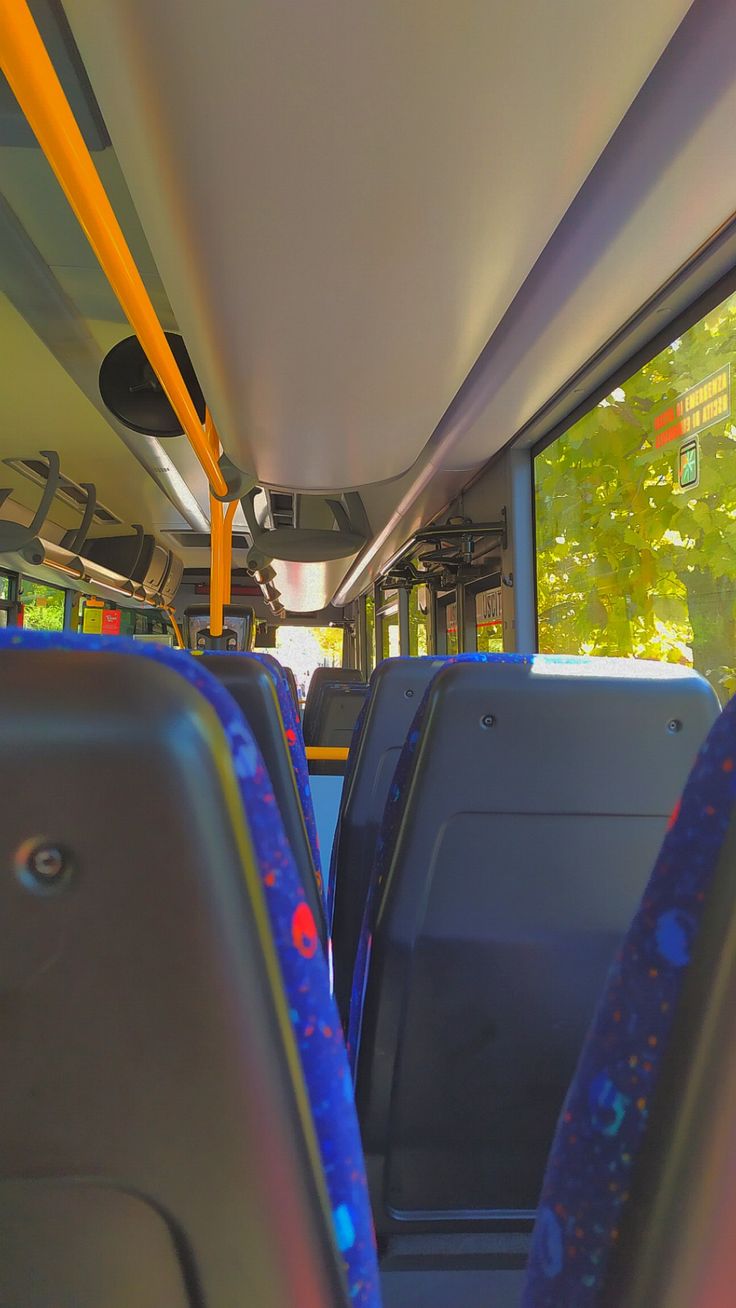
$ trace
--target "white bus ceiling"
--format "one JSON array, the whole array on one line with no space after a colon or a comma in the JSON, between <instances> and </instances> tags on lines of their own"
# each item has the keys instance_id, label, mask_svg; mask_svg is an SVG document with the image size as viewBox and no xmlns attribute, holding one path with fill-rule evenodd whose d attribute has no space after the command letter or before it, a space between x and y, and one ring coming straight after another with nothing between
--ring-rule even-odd
<instances>
[{"instance_id":1,"label":"white bus ceiling","mask_svg":"<svg viewBox=\"0 0 736 1308\"><path fill-rule=\"evenodd\" d=\"M513 437L611 336L736 210L736 76L731 55L736 39L736 7L719 1L537 0L527 4L421 0L249 0L104 0L65 0L63 5L112 142L94 156L165 326L181 330L229 457L265 485L308 491L360 488L374 536L358 560L275 566L284 604L304 611L357 595L415 527L437 514L478 468ZM74 433L49 432L47 408L30 392L20 449L17 398L0 395L2 458L57 444L76 478L100 477L100 497L128 523L138 500L137 520L159 531L204 526L207 488L184 440L166 441L158 487L141 488L157 450L108 421L88 397L75 413ZM0 182L5 200L79 321L102 350L126 334L126 326L39 150L0 139ZM90 382L47 331L35 372L39 398L60 363L89 396ZM31 320L39 298L15 287L11 302ZM176 500L177 476L188 484L189 504Z\"/></svg>"}]
</instances>

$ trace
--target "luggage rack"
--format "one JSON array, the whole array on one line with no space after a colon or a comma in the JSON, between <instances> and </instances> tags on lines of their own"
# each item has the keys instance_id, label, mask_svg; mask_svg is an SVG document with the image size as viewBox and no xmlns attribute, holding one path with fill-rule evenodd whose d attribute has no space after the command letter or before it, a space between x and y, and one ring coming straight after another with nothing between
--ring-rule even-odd
<instances>
[{"instance_id":1,"label":"luggage rack","mask_svg":"<svg viewBox=\"0 0 736 1308\"><path fill-rule=\"evenodd\" d=\"M133 524L134 537L127 574L115 571L86 556L85 549L97 506L96 486L91 483L84 483L85 496L79 525L66 531L60 543L51 542L42 535L54 500L63 484L58 453L52 449L37 452L47 465L47 471L42 480L42 493L30 523L26 525L4 518L0 519L0 555L17 556L19 563L38 567L47 567L76 581L105 589L137 603L168 610L172 598L141 584L134 578L144 551L145 535L142 524ZM0 487L0 510L12 493L12 487ZM165 582L171 569L169 564L161 581ZM4 460L13 467L17 460Z\"/></svg>"},{"instance_id":2,"label":"luggage rack","mask_svg":"<svg viewBox=\"0 0 736 1308\"><path fill-rule=\"evenodd\" d=\"M380 580L383 587L411 588L420 583L436 589L451 589L458 581L472 578L478 570L488 571L491 556L507 548L508 538L507 515L504 507L499 521L475 523L468 519L450 519L447 523L430 526L414 533L391 562Z\"/></svg>"}]
</instances>

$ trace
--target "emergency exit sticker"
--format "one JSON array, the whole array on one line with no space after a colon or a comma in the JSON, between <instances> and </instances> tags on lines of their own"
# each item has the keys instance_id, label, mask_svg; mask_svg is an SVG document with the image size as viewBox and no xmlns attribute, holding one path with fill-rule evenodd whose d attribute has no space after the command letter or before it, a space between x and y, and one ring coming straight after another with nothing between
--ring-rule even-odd
<instances>
[{"instance_id":1,"label":"emergency exit sticker","mask_svg":"<svg viewBox=\"0 0 736 1308\"><path fill-rule=\"evenodd\" d=\"M678 453L678 482L680 489L685 490L695 489L699 482L699 447L697 437L681 443Z\"/></svg>"}]
</instances>

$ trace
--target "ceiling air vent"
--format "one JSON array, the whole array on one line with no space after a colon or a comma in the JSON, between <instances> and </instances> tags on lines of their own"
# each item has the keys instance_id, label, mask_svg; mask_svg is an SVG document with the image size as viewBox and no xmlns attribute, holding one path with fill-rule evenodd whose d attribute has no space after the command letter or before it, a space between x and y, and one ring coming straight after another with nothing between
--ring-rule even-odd
<instances>
[{"instance_id":1,"label":"ceiling air vent","mask_svg":"<svg viewBox=\"0 0 736 1308\"><path fill-rule=\"evenodd\" d=\"M48 480L49 466L44 460L28 459L11 459L3 460L6 465L37 485L44 486ZM87 501L87 491L60 472L56 498L75 508L83 507ZM103 505L97 503L93 516L93 522L104 525L121 525L121 519Z\"/></svg>"},{"instance_id":2,"label":"ceiling air vent","mask_svg":"<svg viewBox=\"0 0 736 1308\"><path fill-rule=\"evenodd\" d=\"M295 526L295 507L293 494L286 492L270 492L269 495L271 516L274 528Z\"/></svg>"},{"instance_id":3,"label":"ceiling air vent","mask_svg":"<svg viewBox=\"0 0 736 1308\"><path fill-rule=\"evenodd\" d=\"M211 539L209 532L199 532L191 531L170 531L166 534L183 548L196 549L210 549ZM235 532L233 536L233 549L247 549L251 546L249 539L241 533Z\"/></svg>"}]
</instances>

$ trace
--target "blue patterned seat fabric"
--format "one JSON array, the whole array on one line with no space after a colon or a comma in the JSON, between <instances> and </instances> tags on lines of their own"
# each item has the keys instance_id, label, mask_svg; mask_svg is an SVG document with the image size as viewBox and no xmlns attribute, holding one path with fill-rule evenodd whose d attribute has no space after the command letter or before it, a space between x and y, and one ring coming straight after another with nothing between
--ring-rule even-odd
<instances>
[{"instance_id":1,"label":"blue patterned seat fabric","mask_svg":"<svg viewBox=\"0 0 736 1308\"><path fill-rule=\"evenodd\" d=\"M257 653L252 655L269 671L274 680L300 799L320 892L326 900L316 819L312 798L302 726L294 703L286 673L280 663L270 654Z\"/></svg>"},{"instance_id":2,"label":"blue patterned seat fabric","mask_svg":"<svg viewBox=\"0 0 736 1308\"><path fill-rule=\"evenodd\" d=\"M301 727L285 671L275 658L267 654L249 653L241 656L253 658L263 665L271 677L275 687L286 738L311 852L316 881L324 904L326 894L321 866L320 853L315 813L312 800L307 761ZM229 658L229 651L208 651L210 655L219 653L221 657Z\"/></svg>"},{"instance_id":3,"label":"blue patterned seat fabric","mask_svg":"<svg viewBox=\"0 0 736 1308\"><path fill-rule=\"evenodd\" d=\"M273 799L268 775L249 729L235 701L197 659L164 646L139 643L127 638L27 631L0 628L0 650L9 648L115 652L153 659L175 670L195 687L216 711L228 740L259 869L315 1125L333 1214L337 1243L345 1262L351 1301L362 1308L379 1308L380 1298L374 1236L352 1086L338 1014L330 992L328 974L313 915L305 901L303 889Z\"/></svg>"},{"instance_id":4,"label":"blue patterned seat fabric","mask_svg":"<svg viewBox=\"0 0 736 1308\"><path fill-rule=\"evenodd\" d=\"M649 1124L650 1105L667 1051L679 999L705 903L736 803L736 699L732 699L710 732L691 773L637 913L614 962L561 1114L544 1179L522 1308L599 1308L638 1156Z\"/></svg>"},{"instance_id":5,"label":"blue patterned seat fabric","mask_svg":"<svg viewBox=\"0 0 736 1308\"><path fill-rule=\"evenodd\" d=\"M375 918L380 902L380 891L386 877L398 832L407 786L432 689L430 682L419 705L400 755L389 792L376 848L376 856L365 905L354 970L347 1039L349 1057L353 1076L357 1068L365 993L369 968ZM470 653L432 658L438 671L448 663L457 661L483 663L497 662L510 663L530 663L534 656L508 653Z\"/></svg>"}]
</instances>

